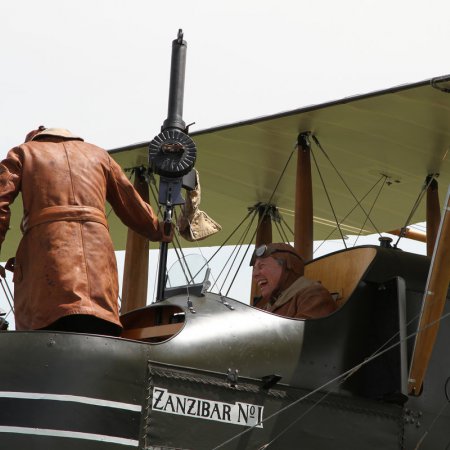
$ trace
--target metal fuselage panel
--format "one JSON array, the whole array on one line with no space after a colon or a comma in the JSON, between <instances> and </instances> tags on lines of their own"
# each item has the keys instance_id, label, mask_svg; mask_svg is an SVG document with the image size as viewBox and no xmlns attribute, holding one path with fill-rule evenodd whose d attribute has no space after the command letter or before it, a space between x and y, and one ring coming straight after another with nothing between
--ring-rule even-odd
<instances>
[{"instance_id":1,"label":"metal fuselage panel","mask_svg":"<svg viewBox=\"0 0 450 450\"><path fill-rule=\"evenodd\" d=\"M230 369L239 371L240 376L258 378L276 373L282 374L284 382L289 383L294 375L301 352L304 334L304 322L281 317L253 308L231 299L225 299L233 309L225 306L218 295L208 293L203 297L189 297L193 304L194 314L187 306L187 295L176 296L159 303L158 307L169 305L176 306L185 311L185 321L183 330L167 341L151 345L150 352L151 360L224 373Z\"/></svg>"},{"instance_id":2,"label":"metal fuselage panel","mask_svg":"<svg viewBox=\"0 0 450 450\"><path fill-rule=\"evenodd\" d=\"M366 448L396 449L402 428L401 408L396 405L385 405L366 400L332 394L311 411L311 407L320 400L320 395L309 396L309 391L281 385L269 390L262 389L260 380L240 377L236 386L229 383L225 374L149 362L152 345L108 337L42 332L12 332L0 334L0 349L4 357L0 379L0 448L19 450L61 450L111 450L167 448L209 450L231 439L224 449L258 449L276 438L273 449L295 448L300 439L308 448L326 450L331 443L339 448L359 450L364 443L371 443ZM288 427L303 415L308 416L294 427ZM373 427L372 420L377 420L377 427ZM327 433L322 427L327 423Z\"/></svg>"},{"instance_id":3,"label":"metal fuselage panel","mask_svg":"<svg viewBox=\"0 0 450 450\"><path fill-rule=\"evenodd\" d=\"M398 295L391 280L398 276L405 280L406 314L409 359L429 263L427 258L393 250L379 249L373 262L344 306L326 318L305 321L280 317L226 298L229 308L218 295L190 296L194 313L187 305L187 295L178 295L151 306L141 313L166 307L183 311L186 319L179 332L164 342L152 343L90 335L43 332L0 332L2 367L0 374L0 442L8 448L48 450L150 448L153 444L184 448L210 448L251 426L252 412L266 419L286 406L306 396L297 406L253 429L243 438L224 448L258 448L300 417L307 415L271 448L293 448L299 440L316 449L341 448L414 448L421 437L433 427L421 444L424 449L446 448L450 441L446 434L450 413L443 409L450 397L450 354L447 350L450 334L448 320L443 320L421 397L404 397L406 410L399 403L401 385L398 337ZM281 382L266 391L261 380L266 375L281 375ZM382 346L392 345L392 349L368 364L364 362ZM345 379L338 376L362 363L361 367ZM238 376L236 386L226 377L229 369ZM186 429L198 428L202 433L187 436ZM443 315L450 313L448 301Z\"/></svg>"}]
</instances>

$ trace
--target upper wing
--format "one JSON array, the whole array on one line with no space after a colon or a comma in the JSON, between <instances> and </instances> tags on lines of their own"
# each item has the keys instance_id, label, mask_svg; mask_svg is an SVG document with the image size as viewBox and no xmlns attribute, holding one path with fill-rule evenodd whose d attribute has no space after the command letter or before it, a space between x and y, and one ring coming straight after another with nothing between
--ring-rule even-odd
<instances>
[{"instance_id":1,"label":"upper wing","mask_svg":"<svg viewBox=\"0 0 450 450\"><path fill-rule=\"evenodd\" d=\"M310 131L315 135L325 153L313 143L313 155L328 192L327 197L313 159L314 225L314 239L339 237L337 231L328 236L334 229L334 216L328 201L328 195L345 234L357 234L362 227L364 235L379 230L387 231L403 226L428 174L439 173L440 192L443 197L450 182L450 166L448 154L450 146L450 76L421 82L274 115L191 133L198 147L197 168L200 174L202 193L201 209L222 225L223 231L207 239L204 244L220 245L247 213L248 209L259 202L270 202L277 206L288 226L293 229L296 163L295 145L299 132ZM111 150L111 154L125 169L148 164L148 142ZM17 199L12 209L11 228L2 249L3 259L14 255L20 236L21 202ZM126 229L111 212L108 217L116 249L124 249L126 244ZM425 206L421 204L411 221L418 222L425 220ZM356 206L356 199L361 200L365 212L371 211L371 220L367 220L362 209ZM236 244L241 236L237 234L227 243ZM293 151L294 153L284 173L284 168ZM274 190L281 176L278 188Z\"/></svg>"},{"instance_id":2,"label":"upper wing","mask_svg":"<svg viewBox=\"0 0 450 450\"><path fill-rule=\"evenodd\" d=\"M362 227L364 234L395 229L404 225L428 174L439 173L441 197L445 194L450 180L450 167L448 153L450 146L450 76L431 80L274 115L191 133L198 149L197 168L200 174L202 193L201 208L222 225L223 231L204 241L208 245L219 245L245 216L249 208L259 202L275 204L286 222L293 229L296 163L295 145L299 132L310 131L317 137L322 149L313 143L314 239L339 237L337 231L329 236L334 227L334 216L328 200L329 195L338 221L343 220L343 233L356 235ZM148 142L113 150L111 155L125 168L147 164ZM422 203L412 218L412 223L425 220L425 207ZM125 236L119 239L114 226L113 232L118 248L124 248ZM275 192L275 187L293 150L293 155ZM317 170L319 170L328 192L327 197ZM228 244L237 244L240 235L236 235ZM371 212L371 220L366 219L364 211ZM355 198L361 201L363 208L357 207Z\"/></svg>"}]
</instances>

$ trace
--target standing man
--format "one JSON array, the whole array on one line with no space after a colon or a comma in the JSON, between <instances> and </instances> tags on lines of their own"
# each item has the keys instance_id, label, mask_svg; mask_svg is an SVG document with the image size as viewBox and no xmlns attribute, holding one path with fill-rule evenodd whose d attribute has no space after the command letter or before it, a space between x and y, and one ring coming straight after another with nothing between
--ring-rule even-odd
<instances>
[{"instance_id":1,"label":"standing man","mask_svg":"<svg viewBox=\"0 0 450 450\"><path fill-rule=\"evenodd\" d=\"M250 265L253 266L253 277L257 284L262 295L255 306L278 315L287 317L305 319L317 318L327 316L336 310L337 306L327 289L318 282L307 279L304 275L304 263L302 258L290 244L278 243L266 244L255 249Z\"/></svg>"},{"instance_id":2,"label":"standing man","mask_svg":"<svg viewBox=\"0 0 450 450\"><path fill-rule=\"evenodd\" d=\"M23 200L22 239L18 248L14 265L15 317L17 330L35 330L40 329L94 333L119 336L121 329L118 307L118 280L116 260L105 214L105 200L109 202L123 223L138 233L153 241L163 240L168 242L173 238L163 234L163 229L151 207L145 203L125 176L120 167L105 150L88 143L64 129L42 127L27 134L25 143L12 149L0 164L0 244L4 241L10 219L10 205L21 191Z\"/></svg>"}]
</instances>

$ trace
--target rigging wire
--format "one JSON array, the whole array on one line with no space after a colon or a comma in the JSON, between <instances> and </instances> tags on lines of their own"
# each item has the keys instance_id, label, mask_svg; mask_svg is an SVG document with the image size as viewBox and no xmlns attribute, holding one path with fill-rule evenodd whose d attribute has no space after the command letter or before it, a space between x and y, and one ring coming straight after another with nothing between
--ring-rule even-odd
<instances>
[{"instance_id":1,"label":"rigging wire","mask_svg":"<svg viewBox=\"0 0 450 450\"><path fill-rule=\"evenodd\" d=\"M296 419L283 430L273 439L267 444L260 450L267 448L277 439L308 413L316 406L324 400L333 391L328 391L323 396L298 418ZM414 449L417 450L436 421L443 413L450 401L449 398L445 405L436 415L434 419L419 441L417 446ZM370 357L376 357L376 355L381 354L384 348L392 341L398 337L400 333L397 332L384 343L380 347L374 351ZM443 319L445 317L443 316L434 322L429 324L416 332L418 334ZM408 321L405 325L406 328L416 320L420 318L421 313L418 313ZM338 383L341 384L347 380L356 370ZM439 300L436 298L427 304L430 306ZM403 340L406 341L412 337L414 337L414 333ZM400 345L401 339L395 344L396 345Z\"/></svg>"},{"instance_id":2,"label":"rigging wire","mask_svg":"<svg viewBox=\"0 0 450 450\"><path fill-rule=\"evenodd\" d=\"M291 234L293 236L294 236L294 232L287 222L286 221L282 215L280 215L281 221L287 228Z\"/></svg>"},{"instance_id":3,"label":"rigging wire","mask_svg":"<svg viewBox=\"0 0 450 450\"><path fill-rule=\"evenodd\" d=\"M384 187L387 183L387 178L385 175L385 179L380 188L371 206L368 214L370 215ZM355 247L358 240L361 235L362 231L364 228L367 222L369 216L367 216L364 221L361 227L353 245L353 247Z\"/></svg>"},{"instance_id":4,"label":"rigging wire","mask_svg":"<svg viewBox=\"0 0 450 450\"><path fill-rule=\"evenodd\" d=\"M347 247L343 233L341 228L335 211L329 194L327 189L316 159L314 154L311 150L311 154L313 158L314 162L320 178L331 209L340 234L345 248L347 248Z\"/></svg>"},{"instance_id":5,"label":"rigging wire","mask_svg":"<svg viewBox=\"0 0 450 450\"><path fill-rule=\"evenodd\" d=\"M333 168L344 185L357 203L376 231L381 237L381 234L376 226L370 218L361 204L361 203L356 197L356 196L351 189L348 184L338 170L325 150L320 143L317 137L313 134L311 134L311 137L322 152Z\"/></svg>"},{"instance_id":6,"label":"rigging wire","mask_svg":"<svg viewBox=\"0 0 450 450\"><path fill-rule=\"evenodd\" d=\"M297 144L295 144L293 149L290 154L280 175L270 196L269 201L265 205L265 210L259 221L256 229L254 233L250 242L253 242L257 232L262 222L272 200L286 171L293 156L297 147ZM251 245L249 244L241 259L237 269L228 289L226 294L227 296L237 276L239 268L241 267ZM246 217L235 229L232 233L227 239L219 248L208 260L206 264L209 264L210 262L222 248L225 244L231 237L234 233L243 223L246 218L250 215L252 211L249 212ZM230 272L231 274L231 267L230 270L226 277L227 279ZM226 263L226 265L231 258L232 254ZM222 289L224 286L222 284Z\"/></svg>"},{"instance_id":7,"label":"rigging wire","mask_svg":"<svg viewBox=\"0 0 450 450\"><path fill-rule=\"evenodd\" d=\"M423 434L420 438L415 447L414 450L418 450L434 425L435 425L436 422L441 416L449 405L449 401L447 400L433 420L429 427L425 430Z\"/></svg>"},{"instance_id":8,"label":"rigging wire","mask_svg":"<svg viewBox=\"0 0 450 450\"><path fill-rule=\"evenodd\" d=\"M232 253L226 262L227 265L231 258L237 247L239 247L238 251L237 251L233 261L230 266L230 268L224 280L219 292L222 292L226 281L228 277L235 262L241 247L242 247L247 237L253 223L256 217L256 211L255 211L251 220L243 234L237 246L235 246ZM250 246L248 243L243 259L242 257L237 270L229 286L225 296L227 296L232 286L237 275L237 272L241 266ZM253 241L254 235L250 241L251 242ZM223 272L223 268L219 276Z\"/></svg>"},{"instance_id":9,"label":"rigging wire","mask_svg":"<svg viewBox=\"0 0 450 450\"><path fill-rule=\"evenodd\" d=\"M229 293L239 272L239 270L241 267L250 248L251 244L247 245L247 246L243 256L238 266L235 271L234 275L227 290L225 294L225 296L228 296ZM236 258L237 256L239 254L236 254ZM234 265L234 260L233 263Z\"/></svg>"},{"instance_id":10,"label":"rigging wire","mask_svg":"<svg viewBox=\"0 0 450 450\"><path fill-rule=\"evenodd\" d=\"M288 237L287 234L283 228L281 221L275 221L275 225L280 236L282 241L286 243L288 243L290 242Z\"/></svg>"},{"instance_id":11,"label":"rigging wire","mask_svg":"<svg viewBox=\"0 0 450 450\"><path fill-rule=\"evenodd\" d=\"M267 443L260 448L260 450L264 450L274 443L277 440L296 424L307 415L315 408L326 399L329 395L334 392L331 390L325 393L318 399L305 411L282 430L273 438ZM345 377L341 380L337 381L338 385L342 385L354 372L351 372Z\"/></svg>"},{"instance_id":12,"label":"rigging wire","mask_svg":"<svg viewBox=\"0 0 450 450\"><path fill-rule=\"evenodd\" d=\"M366 193L361 199L360 202L362 202L372 191L380 182L383 178L387 178L386 175L381 175L381 176L376 182ZM332 230L322 241L314 251L314 253L321 248L324 244L332 235L336 230L337 226L332 229ZM341 224L345 221L358 206L357 202L350 211L340 220L339 224Z\"/></svg>"},{"instance_id":13,"label":"rigging wire","mask_svg":"<svg viewBox=\"0 0 450 450\"><path fill-rule=\"evenodd\" d=\"M277 190L280 183L283 178L289 164L298 146L298 143L296 143L291 153L288 158L286 163L279 177L270 197L266 205L271 204L273 198Z\"/></svg>"},{"instance_id":14,"label":"rigging wire","mask_svg":"<svg viewBox=\"0 0 450 450\"><path fill-rule=\"evenodd\" d=\"M245 240L252 225L255 217L253 216L251 220L247 226L243 234L239 240L237 245L233 247L231 254L225 262L224 266L220 272L217 278L217 283L227 267L229 262L230 262L234 255L234 259L229 268L227 274L226 274L221 286L219 289L219 292L222 292L223 289L230 272L235 261L238 253L238 247L240 247Z\"/></svg>"},{"instance_id":15,"label":"rigging wire","mask_svg":"<svg viewBox=\"0 0 450 450\"><path fill-rule=\"evenodd\" d=\"M286 433L290 428L302 418L310 412L314 407L319 405L324 399L334 391L328 391L321 397L309 408L300 416L296 419L284 429L268 443L264 446L263 446L261 450L269 447L272 443L282 435ZM400 333L396 332L392 336L370 355L370 357L375 357L384 350L389 343L398 337ZM421 313L418 313L409 321L404 326L407 327L413 322L421 316ZM339 381L339 385L343 384L351 375L357 371L355 370L343 379ZM400 345L401 339L396 343L393 345ZM428 428L430 429L438 417L436 417L432 425ZM405 338L405 342L410 336ZM434 299L433 302L438 300ZM440 416L441 412L437 415ZM418 335L419 331L418 329L417 333Z\"/></svg>"},{"instance_id":16,"label":"rigging wire","mask_svg":"<svg viewBox=\"0 0 450 450\"><path fill-rule=\"evenodd\" d=\"M401 339L399 341L394 343L380 352L373 354L360 363L351 368L323 384L317 388L299 398L252 426L241 432L215 447L211 450L216 450L231 442L237 438L249 432L258 426L277 416L287 410L293 407L327 387L341 380L346 381L344 380L355 373L363 367L377 358L400 345ZM407 336L403 339L406 341L414 337L418 334L444 320L445 318L450 317L450 311L437 319Z\"/></svg>"},{"instance_id":17,"label":"rigging wire","mask_svg":"<svg viewBox=\"0 0 450 450\"><path fill-rule=\"evenodd\" d=\"M390 338L366 360L361 364L355 366L352 370L342 375L348 374L339 382L342 383L370 360L370 361L378 357L397 346L402 342L401 338L400 340L384 350L382 350L388 343L398 336L398 331ZM328 396L332 392L327 392L306 411L298 418L294 422L290 424L271 441L260 449L265 449L270 445L290 428L299 420L303 417ZM444 319L450 315L450 313L448 313L419 329L415 332L404 338L404 342L408 340ZM428 429L421 440L422 442L425 436L443 412L442 409L437 415ZM263 421L261 423L280 413L289 407L294 405L292 404L274 414ZM407 326L420 316L420 314L418 314L410 320L406 325ZM332 382L327 382L323 387L330 383ZM299 403L300 399L293 403ZM321 390L321 387L317 389ZM307 395L313 395L311 393ZM254 425L258 426L259 424Z\"/></svg>"},{"instance_id":18,"label":"rigging wire","mask_svg":"<svg viewBox=\"0 0 450 450\"><path fill-rule=\"evenodd\" d=\"M205 267L209 266L210 261L213 259L226 244L242 225L249 217L251 215L251 211L250 210L247 214L235 228L226 239L213 254L208 260L204 255L198 242L197 240L196 243L201 255L203 256L206 262L203 265L194 276L194 277L198 275ZM216 284L215 282L214 285Z\"/></svg>"},{"instance_id":19,"label":"rigging wire","mask_svg":"<svg viewBox=\"0 0 450 450\"><path fill-rule=\"evenodd\" d=\"M269 202L264 205L264 212L260 215L256 229L255 229L249 242L253 242L262 223L267 215L268 211L273 207ZM250 248L251 244L248 244L244 253L243 257L242 257L234 276L227 291L227 296L236 278L239 270L243 263L248 252ZM289 157L281 176L278 181L276 187L272 193L270 200L272 199L276 189L277 188L286 169L289 161L293 154ZM254 207L254 218L256 218L256 213L260 214L260 209Z\"/></svg>"},{"instance_id":20,"label":"rigging wire","mask_svg":"<svg viewBox=\"0 0 450 450\"><path fill-rule=\"evenodd\" d=\"M256 229L255 229L249 242L253 242L261 225L268 213L272 206L270 202L263 205L264 207L264 211L260 216L257 225ZM238 272L244 261L250 248L251 244L248 244L244 253L236 270L233 278L227 290L226 295L227 296L237 276ZM281 176L278 181L274 190L271 195L270 200L272 199L284 173L287 167L289 161L293 154L289 157ZM256 206L253 208L254 214L251 223L246 232L245 237L247 236L249 230L251 225L256 217L256 215L260 213L261 209ZM231 271L231 266L230 267L230 273Z\"/></svg>"},{"instance_id":21,"label":"rigging wire","mask_svg":"<svg viewBox=\"0 0 450 450\"><path fill-rule=\"evenodd\" d=\"M9 297L7 292L5 288L5 284L8 289L9 293L11 294L7 281L5 276L5 282L4 284L2 278L0 278L0 283L6 299L9 305L10 309L5 318L11 313L12 311L14 315L15 313L13 304L11 300L12 298L13 300L13 296Z\"/></svg>"},{"instance_id":22,"label":"rigging wire","mask_svg":"<svg viewBox=\"0 0 450 450\"><path fill-rule=\"evenodd\" d=\"M179 238L177 233L174 233L172 244L173 248L175 252L187 284L194 282L195 276L200 273L202 269L199 270L196 275L193 275L192 274L189 266L186 261L186 256L181 245ZM158 200L159 194L158 188L156 184L156 180L152 172L147 173L148 177L148 182L150 190L151 195L156 205L158 205L157 214L161 218L163 217L163 213L161 205ZM160 254L158 251L158 259L156 267L156 273L158 272L158 268L160 264ZM155 286L154 284L152 295L153 300L155 293ZM176 232L178 229L176 226Z\"/></svg>"}]
</instances>

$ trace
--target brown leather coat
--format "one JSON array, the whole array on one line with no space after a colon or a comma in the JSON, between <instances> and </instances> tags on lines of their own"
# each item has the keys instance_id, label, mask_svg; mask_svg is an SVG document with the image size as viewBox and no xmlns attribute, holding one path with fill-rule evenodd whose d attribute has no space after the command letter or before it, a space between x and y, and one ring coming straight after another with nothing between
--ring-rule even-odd
<instances>
[{"instance_id":1,"label":"brown leather coat","mask_svg":"<svg viewBox=\"0 0 450 450\"><path fill-rule=\"evenodd\" d=\"M324 317L332 313L337 309L337 305L328 290L317 281L310 280L305 277L300 277L297 280L270 302L262 300L256 305L258 308L266 310L281 316L302 319L307 319Z\"/></svg>"},{"instance_id":2,"label":"brown leather coat","mask_svg":"<svg viewBox=\"0 0 450 450\"><path fill-rule=\"evenodd\" d=\"M16 329L21 330L39 329L47 326L63 316L74 314L89 314L119 325L118 304L118 282L116 261L105 215L105 199L109 202L120 219L129 227L152 240L159 240L161 236L157 219L151 207L142 200L120 168L103 149L77 139L49 136L38 141L31 141L12 149L0 165L0 243L4 241L10 218L9 206L21 190L23 200L24 214L22 224L23 237L17 250L14 274Z\"/></svg>"}]
</instances>

